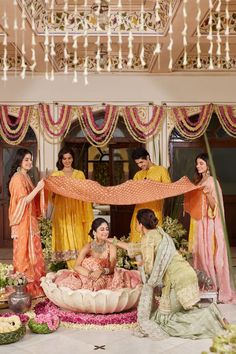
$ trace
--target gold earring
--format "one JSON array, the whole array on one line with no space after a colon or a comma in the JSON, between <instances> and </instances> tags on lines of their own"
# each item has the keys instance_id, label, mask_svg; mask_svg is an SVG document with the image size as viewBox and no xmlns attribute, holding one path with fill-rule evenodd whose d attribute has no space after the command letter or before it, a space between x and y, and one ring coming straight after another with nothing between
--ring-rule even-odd
<instances>
[{"instance_id":1,"label":"gold earring","mask_svg":"<svg viewBox=\"0 0 236 354\"><path fill-rule=\"evenodd\" d=\"M210 171L211 170L207 169L206 174L208 176L210 176Z\"/></svg>"}]
</instances>

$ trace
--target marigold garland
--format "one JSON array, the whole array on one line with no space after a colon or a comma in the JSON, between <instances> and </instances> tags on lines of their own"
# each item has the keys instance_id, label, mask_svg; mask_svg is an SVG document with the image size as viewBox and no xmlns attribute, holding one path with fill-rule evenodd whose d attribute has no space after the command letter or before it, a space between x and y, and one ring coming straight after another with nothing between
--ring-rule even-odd
<instances>
[{"instance_id":1,"label":"marigold garland","mask_svg":"<svg viewBox=\"0 0 236 354\"><path fill-rule=\"evenodd\" d=\"M10 119L8 113L8 108L5 104L4 106L0 106L0 134L4 141L9 144L12 145L16 145L20 144L23 139L24 139L28 129L30 121L32 106L21 106L20 111L19 109L19 114L16 120L18 124L14 123L10 124ZM12 129L15 125L16 129Z\"/></svg>"},{"instance_id":2,"label":"marigold garland","mask_svg":"<svg viewBox=\"0 0 236 354\"><path fill-rule=\"evenodd\" d=\"M187 138L188 139L196 139L200 137L200 136L204 134L210 122L213 110L213 106L214 105L210 104L208 105L204 105L200 107L201 109L199 116L196 122L192 122L189 118L187 111L187 107L171 107L170 113L171 112L172 119L174 119L176 129L177 129L182 136Z\"/></svg>"},{"instance_id":3,"label":"marigold garland","mask_svg":"<svg viewBox=\"0 0 236 354\"><path fill-rule=\"evenodd\" d=\"M198 118L194 122L189 114L187 107L182 106L178 107L172 107L154 106L151 118L148 122L143 122L138 112L138 107L119 107L110 105L106 105L105 110L105 116L101 125L97 124L93 115L92 106L71 106L65 105L61 106L59 118L56 122L51 115L49 104L40 104L36 106L21 106L15 121L11 120L8 114L8 106L4 105L0 106L0 135L7 144L14 145L18 145L25 137L31 120L33 116L33 109L36 108L39 115L39 123L43 128L44 138L51 143L58 143L58 139L62 139L68 132L70 128L72 120L72 109L76 110L81 128L85 136L91 145L101 147L107 144L112 137L116 128L120 113L122 114L124 122L129 133L135 140L145 144L147 139L157 134L161 129L163 120L166 115L168 109L174 122L176 128L182 136L188 139L196 139L203 135L209 124L213 110L215 111L222 126L226 133L233 137L236 137L236 115L234 112L236 106L222 105L213 105L211 104L199 106L200 113ZM52 139L57 138L56 142L47 140L48 137Z\"/></svg>"},{"instance_id":4,"label":"marigold garland","mask_svg":"<svg viewBox=\"0 0 236 354\"><path fill-rule=\"evenodd\" d=\"M141 118L139 116L137 107L130 107L128 106L123 109L123 113L125 118L125 121L127 128L135 139L141 141L141 142L145 142L147 138L149 138L157 133L161 128L163 120L164 117L166 112L163 106L155 106L153 107L152 116L149 122L142 122Z\"/></svg>"},{"instance_id":5,"label":"marigold garland","mask_svg":"<svg viewBox=\"0 0 236 354\"><path fill-rule=\"evenodd\" d=\"M60 120L56 121L52 118L49 105L40 103L38 106L39 113L41 122L42 122L45 129L47 133L54 137L60 137L64 135L69 128L71 124L71 118L72 106L66 105L64 105L61 107L59 119Z\"/></svg>"},{"instance_id":6,"label":"marigold garland","mask_svg":"<svg viewBox=\"0 0 236 354\"><path fill-rule=\"evenodd\" d=\"M234 110L236 110L236 106L222 105L215 105L214 108L219 120L220 120L222 126L226 133L235 138L236 138L236 115L234 114Z\"/></svg>"},{"instance_id":7,"label":"marigold garland","mask_svg":"<svg viewBox=\"0 0 236 354\"><path fill-rule=\"evenodd\" d=\"M119 115L119 112L116 106L107 105L105 109L105 117L103 123L100 128L96 123L93 115L91 107L86 106L82 107L81 113L79 116L79 120L83 131L86 137L92 145L97 146L103 146L107 144L111 138L113 134L116 127Z\"/></svg>"}]
</instances>

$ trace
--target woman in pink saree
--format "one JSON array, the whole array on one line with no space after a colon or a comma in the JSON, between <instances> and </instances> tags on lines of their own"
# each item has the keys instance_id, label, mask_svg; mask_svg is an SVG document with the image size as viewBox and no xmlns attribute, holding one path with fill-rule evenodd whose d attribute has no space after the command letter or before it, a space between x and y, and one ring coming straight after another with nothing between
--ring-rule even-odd
<instances>
[{"instance_id":1,"label":"woman in pink saree","mask_svg":"<svg viewBox=\"0 0 236 354\"><path fill-rule=\"evenodd\" d=\"M56 277L55 282L58 286L62 286L67 287L73 290L82 289L88 289L92 291L96 291L104 289L114 290L122 288L134 288L141 283L139 272L134 270L127 270L115 267L116 263L116 246L109 244L106 241L109 236L109 226L106 220L102 218L98 218L93 221L89 235L90 235L93 241L85 245L78 256L74 270L65 270Z\"/></svg>"},{"instance_id":2,"label":"woman in pink saree","mask_svg":"<svg viewBox=\"0 0 236 354\"><path fill-rule=\"evenodd\" d=\"M203 202L202 200L203 215L201 219L197 220L191 219L189 239L189 248L193 255L193 265L195 269L204 270L209 277L211 277L213 284L213 289L219 293L219 301L223 303L235 302L236 298L236 294L231 287L229 267L227 251L223 227L221 220L219 202L220 202L222 209L224 208L223 203L223 197L221 188L217 180L217 186L220 196L220 200L218 203L217 193L213 177L210 174L208 155L204 153L202 153L195 158L196 174L195 183L203 188Z\"/></svg>"}]
</instances>

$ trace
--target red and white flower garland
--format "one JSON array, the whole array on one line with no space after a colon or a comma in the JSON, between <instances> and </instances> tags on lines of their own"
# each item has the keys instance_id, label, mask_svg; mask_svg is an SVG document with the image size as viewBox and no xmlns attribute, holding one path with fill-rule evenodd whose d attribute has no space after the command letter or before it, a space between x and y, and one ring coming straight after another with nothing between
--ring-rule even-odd
<instances>
[{"instance_id":1,"label":"red and white flower garland","mask_svg":"<svg viewBox=\"0 0 236 354\"><path fill-rule=\"evenodd\" d=\"M182 136L187 138L188 139L196 139L200 137L200 136L204 134L210 122L211 117L213 112L213 106L214 105L210 104L208 105L204 105L199 108L201 108L200 113L197 120L195 121L191 120L187 112L187 107L171 107L171 111L172 117L174 120L176 129L177 129Z\"/></svg>"},{"instance_id":2,"label":"red and white flower garland","mask_svg":"<svg viewBox=\"0 0 236 354\"><path fill-rule=\"evenodd\" d=\"M68 130L69 130L71 123L71 118L72 106L66 105L61 106L60 115L58 121L57 121L51 116L50 107L48 104L44 104L40 103L38 106L39 113L40 117L40 119L46 132L53 137L63 137Z\"/></svg>"},{"instance_id":3,"label":"red and white flower garland","mask_svg":"<svg viewBox=\"0 0 236 354\"><path fill-rule=\"evenodd\" d=\"M157 134L161 129L163 120L166 116L167 110L169 110L176 128L182 136L188 139L195 139L204 134L210 122L213 111L216 112L222 126L227 133L233 137L236 137L236 106L222 105L215 105L209 104L198 107L200 112L199 117L192 119L187 107L183 106L177 107L172 107L154 106L150 121L144 122L140 117L138 107L132 106L122 107L106 105L105 110L105 116L102 124L98 125L94 116L91 106L73 106L65 105L61 106L59 118L58 121L52 117L49 104L38 104L39 118L43 127L44 137L62 138L66 135L70 128L72 120L72 113L76 108L80 125L89 142L95 146L104 146L109 142L113 135L118 123L119 115L122 114L126 126L131 136L136 140L144 144L147 139ZM0 108L0 137L7 143L11 145L18 145L25 137L34 111L37 106L21 106L18 115L14 121L9 117L8 110L8 106L2 105Z\"/></svg>"},{"instance_id":4,"label":"red and white flower garland","mask_svg":"<svg viewBox=\"0 0 236 354\"><path fill-rule=\"evenodd\" d=\"M215 107L215 110L220 121L222 126L227 133L228 134L235 138L236 138L236 114L233 112L236 112L236 106L222 105L220 105Z\"/></svg>"},{"instance_id":5,"label":"red and white flower garland","mask_svg":"<svg viewBox=\"0 0 236 354\"><path fill-rule=\"evenodd\" d=\"M9 117L8 110L8 106L4 105L0 107L0 135L5 142L11 145L16 145L20 144L23 139L24 139L28 129L30 121L31 113L33 106L21 106L20 109L18 117L17 117L15 122L13 123Z\"/></svg>"},{"instance_id":6,"label":"red and white flower garland","mask_svg":"<svg viewBox=\"0 0 236 354\"><path fill-rule=\"evenodd\" d=\"M123 108L124 119L126 126L128 130L135 140L145 143L147 139L155 135L161 129L162 123L164 117L166 112L163 106L154 106L151 119L147 122L143 122L139 116L137 107L132 107L128 106Z\"/></svg>"},{"instance_id":7,"label":"red and white flower garland","mask_svg":"<svg viewBox=\"0 0 236 354\"><path fill-rule=\"evenodd\" d=\"M97 146L103 146L107 144L111 138L113 134L116 127L119 116L119 109L115 106L107 105L105 109L105 115L104 120L101 126L98 126L95 121L92 110L91 106L82 106L81 111L79 115L79 120L82 128L86 137L92 145Z\"/></svg>"}]
</instances>

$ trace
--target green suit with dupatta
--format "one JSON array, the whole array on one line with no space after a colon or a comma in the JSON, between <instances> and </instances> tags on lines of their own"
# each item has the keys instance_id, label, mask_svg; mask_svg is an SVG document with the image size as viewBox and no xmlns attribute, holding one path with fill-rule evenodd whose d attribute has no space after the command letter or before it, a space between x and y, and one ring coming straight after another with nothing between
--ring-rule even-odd
<instances>
[{"instance_id":1,"label":"green suit with dupatta","mask_svg":"<svg viewBox=\"0 0 236 354\"><path fill-rule=\"evenodd\" d=\"M168 336L173 336L191 339L204 338L209 338L221 333L224 329L223 317L215 304L209 306L201 309L195 306L200 301L198 282L196 273L187 261L177 252L172 238L165 233L162 228L158 228L147 232L142 238L141 243L130 243L128 247L128 252L130 257L134 257L135 255L142 254L146 279L142 291L138 307L138 320L139 328L136 334L140 336L149 336L160 340ZM158 306L155 306L155 290L161 287L161 294L158 300Z\"/></svg>"}]
</instances>

